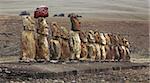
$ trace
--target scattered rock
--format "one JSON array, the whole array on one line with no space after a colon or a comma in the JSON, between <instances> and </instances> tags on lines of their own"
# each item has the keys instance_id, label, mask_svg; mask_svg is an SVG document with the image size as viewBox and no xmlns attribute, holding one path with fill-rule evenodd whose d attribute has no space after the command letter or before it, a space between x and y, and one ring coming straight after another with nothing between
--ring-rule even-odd
<instances>
[{"instance_id":1,"label":"scattered rock","mask_svg":"<svg viewBox=\"0 0 150 83\"><path fill-rule=\"evenodd\" d=\"M53 83L64 83L64 81L62 80L54 80Z\"/></svg>"},{"instance_id":2,"label":"scattered rock","mask_svg":"<svg viewBox=\"0 0 150 83\"><path fill-rule=\"evenodd\" d=\"M106 81L103 79L100 81L103 83Z\"/></svg>"},{"instance_id":3,"label":"scattered rock","mask_svg":"<svg viewBox=\"0 0 150 83\"><path fill-rule=\"evenodd\" d=\"M71 83L76 83L76 81L74 80L72 80Z\"/></svg>"},{"instance_id":4,"label":"scattered rock","mask_svg":"<svg viewBox=\"0 0 150 83\"><path fill-rule=\"evenodd\" d=\"M0 67L0 72L1 74L2 70Z\"/></svg>"}]
</instances>

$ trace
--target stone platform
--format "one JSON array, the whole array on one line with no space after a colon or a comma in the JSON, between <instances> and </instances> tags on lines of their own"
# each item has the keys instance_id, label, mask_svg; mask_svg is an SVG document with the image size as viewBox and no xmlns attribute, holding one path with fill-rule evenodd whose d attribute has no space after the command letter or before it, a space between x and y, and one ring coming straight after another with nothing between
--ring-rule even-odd
<instances>
[{"instance_id":1,"label":"stone platform","mask_svg":"<svg viewBox=\"0 0 150 83\"><path fill-rule=\"evenodd\" d=\"M0 63L0 74L6 74L6 77L13 78L15 76L17 78L31 78L35 79L40 78L55 78L71 75L77 75L79 73L93 73L105 71L111 70L115 70L132 69L141 68L145 67L149 67L149 63L140 63L122 62L77 62L67 63L61 62L63 63L52 63L48 62L42 63L25 63L13 62L9 62L7 63Z\"/></svg>"}]
</instances>

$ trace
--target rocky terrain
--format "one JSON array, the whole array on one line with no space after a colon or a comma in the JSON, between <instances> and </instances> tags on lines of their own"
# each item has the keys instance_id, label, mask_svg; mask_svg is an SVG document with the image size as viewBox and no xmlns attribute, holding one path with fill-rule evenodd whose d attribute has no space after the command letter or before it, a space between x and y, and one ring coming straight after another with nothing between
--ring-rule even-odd
<instances>
[{"instance_id":1,"label":"rocky terrain","mask_svg":"<svg viewBox=\"0 0 150 83\"><path fill-rule=\"evenodd\" d=\"M2 83L148 83L150 82L149 73L148 75L149 69L147 68L145 69L137 69L123 70L119 71L111 70L106 72L92 73L80 74L73 76L67 76L62 78L48 79L49 78L45 79L34 79L30 78L27 80L17 80L17 78L15 79L10 80L3 78L0 77L1 80L0 81Z\"/></svg>"},{"instance_id":2,"label":"rocky terrain","mask_svg":"<svg viewBox=\"0 0 150 83\"><path fill-rule=\"evenodd\" d=\"M12 62L10 63L6 63L0 64L0 82L3 83L148 83L150 82L149 71L149 67L147 63L139 63L141 64L125 62L119 63L121 62L108 62L110 63L104 62L100 62L90 63L86 62L82 63L59 63L55 64L51 63L22 63Z\"/></svg>"}]
</instances>

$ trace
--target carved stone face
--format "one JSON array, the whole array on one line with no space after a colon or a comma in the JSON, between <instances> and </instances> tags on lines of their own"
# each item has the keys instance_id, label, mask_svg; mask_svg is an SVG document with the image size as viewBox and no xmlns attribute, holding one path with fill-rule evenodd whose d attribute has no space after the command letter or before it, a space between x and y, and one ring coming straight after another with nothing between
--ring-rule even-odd
<instances>
[{"instance_id":1,"label":"carved stone face","mask_svg":"<svg viewBox=\"0 0 150 83\"><path fill-rule=\"evenodd\" d=\"M123 38L122 41L124 45L124 46L129 47L130 47L128 40L125 38Z\"/></svg>"},{"instance_id":2,"label":"carved stone face","mask_svg":"<svg viewBox=\"0 0 150 83\"><path fill-rule=\"evenodd\" d=\"M52 22L51 25L50 30L51 28L52 36L55 37L60 37L61 33L60 32L60 28L56 22Z\"/></svg>"},{"instance_id":3,"label":"carved stone face","mask_svg":"<svg viewBox=\"0 0 150 83\"><path fill-rule=\"evenodd\" d=\"M40 21L40 23L43 27L48 28L49 27L47 23L45 18L41 18Z\"/></svg>"},{"instance_id":4,"label":"carved stone face","mask_svg":"<svg viewBox=\"0 0 150 83\"><path fill-rule=\"evenodd\" d=\"M80 31L79 34L79 35L81 42L85 42L84 43L88 42L86 34L84 31Z\"/></svg>"},{"instance_id":5,"label":"carved stone face","mask_svg":"<svg viewBox=\"0 0 150 83\"><path fill-rule=\"evenodd\" d=\"M48 27L49 27L47 23L45 18L41 17L42 18L38 18L39 27L38 28L38 33L46 35L48 35Z\"/></svg>"},{"instance_id":6,"label":"carved stone face","mask_svg":"<svg viewBox=\"0 0 150 83\"><path fill-rule=\"evenodd\" d=\"M107 45L110 45L111 43L110 37L109 37L108 33L105 33L104 36L105 36Z\"/></svg>"},{"instance_id":7,"label":"carved stone face","mask_svg":"<svg viewBox=\"0 0 150 83\"><path fill-rule=\"evenodd\" d=\"M116 44L120 46L123 46L123 43L122 38L120 34L116 34L115 36Z\"/></svg>"},{"instance_id":8,"label":"carved stone face","mask_svg":"<svg viewBox=\"0 0 150 83\"><path fill-rule=\"evenodd\" d=\"M29 26L30 20L29 22L28 17L29 16L25 15L23 17L22 15L23 25L24 26Z\"/></svg>"},{"instance_id":9,"label":"carved stone face","mask_svg":"<svg viewBox=\"0 0 150 83\"><path fill-rule=\"evenodd\" d=\"M96 43L100 43L100 37L99 32L95 31L97 32L94 32L95 41Z\"/></svg>"},{"instance_id":10,"label":"carved stone face","mask_svg":"<svg viewBox=\"0 0 150 83\"><path fill-rule=\"evenodd\" d=\"M89 29L88 36L88 42L93 43L95 42L94 33L94 31L90 30Z\"/></svg>"},{"instance_id":11,"label":"carved stone face","mask_svg":"<svg viewBox=\"0 0 150 83\"><path fill-rule=\"evenodd\" d=\"M101 44L105 45L106 43L106 39L104 35L105 34L100 32L99 35L100 33L100 38L101 42L100 40Z\"/></svg>"},{"instance_id":12,"label":"carved stone face","mask_svg":"<svg viewBox=\"0 0 150 83\"><path fill-rule=\"evenodd\" d=\"M23 25L25 30L33 30L31 31L35 30L34 24L36 23L31 19L31 17L27 15L23 15L22 17Z\"/></svg>"},{"instance_id":13,"label":"carved stone face","mask_svg":"<svg viewBox=\"0 0 150 83\"><path fill-rule=\"evenodd\" d=\"M61 36L63 39L67 39L68 41L69 37L69 31L65 28L67 27L61 27L63 26L60 27L61 31Z\"/></svg>"},{"instance_id":14,"label":"carved stone face","mask_svg":"<svg viewBox=\"0 0 150 83\"><path fill-rule=\"evenodd\" d=\"M22 16L23 21L24 20L28 18L28 15L23 15L25 16Z\"/></svg>"},{"instance_id":15,"label":"carved stone face","mask_svg":"<svg viewBox=\"0 0 150 83\"><path fill-rule=\"evenodd\" d=\"M76 15L74 14L73 13L70 17L70 18L72 25L72 30L77 31L81 30L80 29L81 24L80 26L81 23L78 19Z\"/></svg>"},{"instance_id":16,"label":"carved stone face","mask_svg":"<svg viewBox=\"0 0 150 83\"><path fill-rule=\"evenodd\" d=\"M115 36L114 35L110 33L110 34L107 35L110 37L111 44L114 45L116 43L115 40Z\"/></svg>"}]
</instances>

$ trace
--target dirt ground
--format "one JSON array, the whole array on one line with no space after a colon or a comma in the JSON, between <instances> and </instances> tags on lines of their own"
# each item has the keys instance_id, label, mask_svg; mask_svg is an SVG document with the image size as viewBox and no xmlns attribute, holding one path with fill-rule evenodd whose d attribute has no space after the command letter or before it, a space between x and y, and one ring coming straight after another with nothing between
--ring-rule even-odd
<instances>
[{"instance_id":1,"label":"dirt ground","mask_svg":"<svg viewBox=\"0 0 150 83\"><path fill-rule=\"evenodd\" d=\"M149 63L141 63L121 62L90 62L66 63L49 63L51 62L43 63L24 63L12 62L8 62L6 63L0 63L0 82L3 83L47 83L149 83L150 81L149 73L150 75L149 68Z\"/></svg>"},{"instance_id":2,"label":"dirt ground","mask_svg":"<svg viewBox=\"0 0 150 83\"><path fill-rule=\"evenodd\" d=\"M109 70L93 73L79 73L75 75L70 75L66 74L64 77L48 78L49 77L45 78L39 78L37 79L30 77L27 78L23 77L22 78L17 75L11 76L10 77L9 72L5 73L0 73L0 82L3 83L148 83L150 82L149 69L150 68L140 68L138 69L133 69L117 70Z\"/></svg>"},{"instance_id":3,"label":"dirt ground","mask_svg":"<svg viewBox=\"0 0 150 83\"><path fill-rule=\"evenodd\" d=\"M145 69L137 69L135 70L131 69L127 70L115 71L111 70L104 72L92 73L80 74L76 76L61 78L59 79L62 80L65 82L69 82L84 83L148 83L150 82L150 78L148 72L149 74L149 69L147 68ZM138 73L139 72L141 73Z\"/></svg>"}]
</instances>

